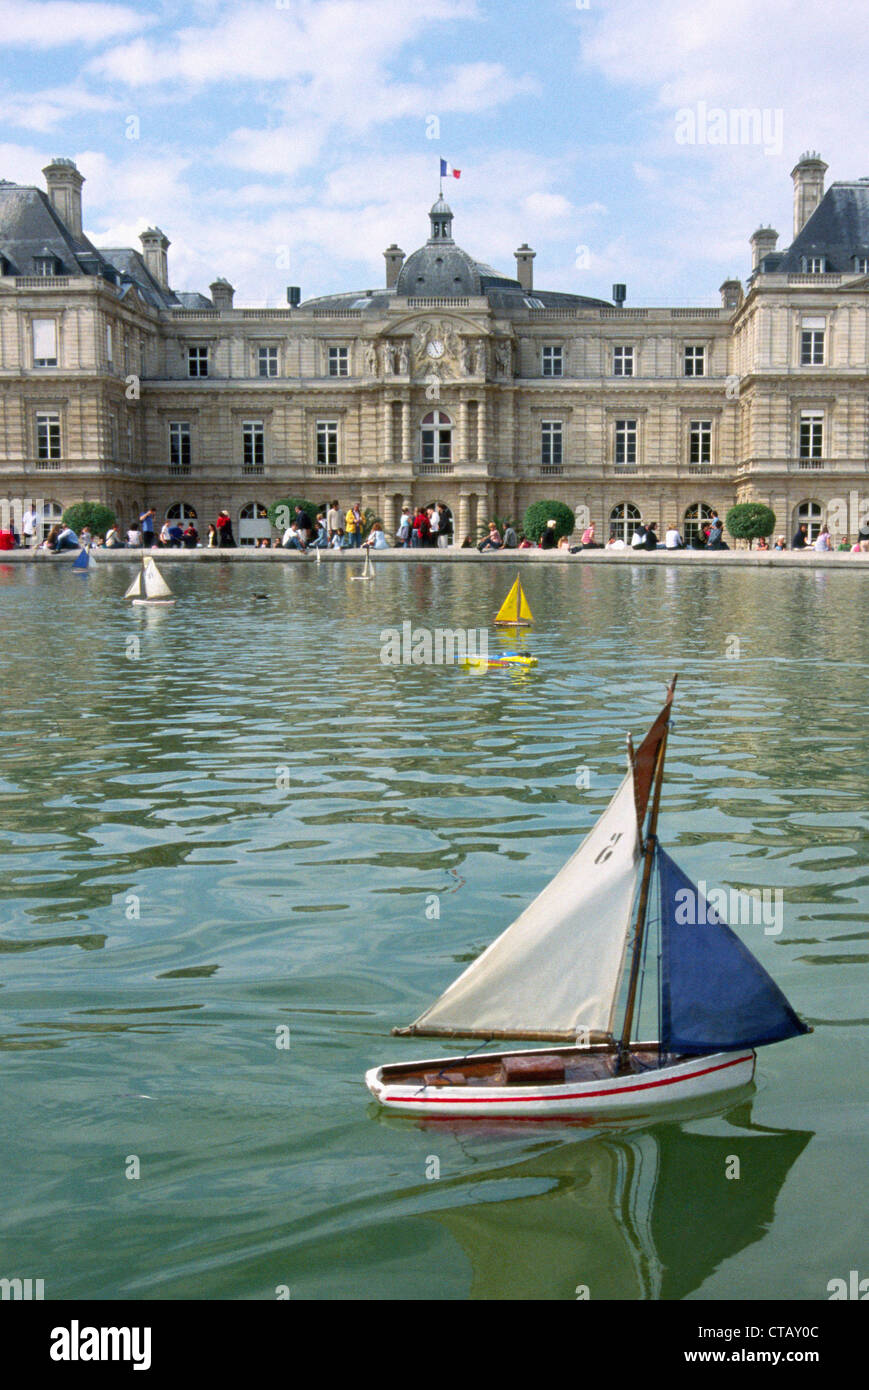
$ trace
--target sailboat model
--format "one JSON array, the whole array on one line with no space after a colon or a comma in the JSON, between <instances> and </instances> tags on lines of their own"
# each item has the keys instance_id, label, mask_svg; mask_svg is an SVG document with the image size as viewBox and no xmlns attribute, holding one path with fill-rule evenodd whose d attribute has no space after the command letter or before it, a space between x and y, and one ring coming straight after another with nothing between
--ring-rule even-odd
<instances>
[{"instance_id":1,"label":"sailboat model","mask_svg":"<svg viewBox=\"0 0 869 1390\"><path fill-rule=\"evenodd\" d=\"M362 574L357 576L351 576L355 580L369 580L374 578L374 567L371 558L370 547L366 547L363 570Z\"/></svg>"},{"instance_id":2,"label":"sailboat model","mask_svg":"<svg viewBox=\"0 0 869 1390\"><path fill-rule=\"evenodd\" d=\"M169 606L175 602L175 598L153 559L148 555L143 561L143 566L137 573L136 577L123 597L132 599L134 605L142 605Z\"/></svg>"},{"instance_id":3,"label":"sailboat model","mask_svg":"<svg viewBox=\"0 0 869 1390\"><path fill-rule=\"evenodd\" d=\"M497 614L495 621L496 626L513 626L517 627L530 626L534 620L523 589L518 573L516 579Z\"/></svg>"},{"instance_id":4,"label":"sailboat model","mask_svg":"<svg viewBox=\"0 0 869 1390\"><path fill-rule=\"evenodd\" d=\"M591 1118L634 1114L741 1089L753 1080L757 1047L809 1032L769 975L661 847L656 834L674 677L663 708L636 752L628 740L628 771L609 805L568 862L517 919L505 930L411 1026L392 1030L399 1035L492 1040L547 1040L549 1047L383 1065L366 1073L367 1087L385 1108L406 1113L455 1117ZM659 897L660 932L657 989L658 1036L649 1042L634 1040L652 886ZM625 1000L621 1031L615 1029L616 1005Z\"/></svg>"}]
</instances>

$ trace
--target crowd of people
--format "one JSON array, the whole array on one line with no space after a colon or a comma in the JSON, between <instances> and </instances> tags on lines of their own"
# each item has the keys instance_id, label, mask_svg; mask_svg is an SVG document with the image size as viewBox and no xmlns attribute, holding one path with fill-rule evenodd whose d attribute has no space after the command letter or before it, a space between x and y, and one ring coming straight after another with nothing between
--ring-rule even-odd
<instances>
[{"instance_id":1,"label":"crowd of people","mask_svg":"<svg viewBox=\"0 0 869 1390\"><path fill-rule=\"evenodd\" d=\"M41 541L42 520L32 506L22 514L20 535L13 519L0 528L0 552L20 547L45 549L55 552L83 548L183 549L237 547L229 511L221 510L202 538L194 520L167 519L159 526L155 508L147 508L124 533L116 522L103 534L93 534L86 526L76 533L67 523L56 523ZM596 539L595 523L589 522L575 545L568 536L557 537L557 520L549 519L538 541L532 541L514 524L490 521L481 540L466 535L459 548L482 552L531 548L568 550L571 554L586 550L676 550L685 549L728 550L723 523L717 511L693 529L686 543L677 526L669 527L661 540L657 521L633 523L627 537L613 527L604 546ZM336 499L312 516L302 504L296 506L292 519L277 538L262 537L252 543L260 548L297 550L302 553L322 549L389 548L390 544L381 521L370 521L359 501L343 509ZM393 539L396 548L448 548L455 542L453 514L447 503L437 501L416 507L403 506ZM853 544L846 535L835 541L825 523L812 540L807 522L799 524L789 546L784 535L777 536L773 542L761 537L756 544L757 550L869 553L869 524L862 525Z\"/></svg>"}]
</instances>

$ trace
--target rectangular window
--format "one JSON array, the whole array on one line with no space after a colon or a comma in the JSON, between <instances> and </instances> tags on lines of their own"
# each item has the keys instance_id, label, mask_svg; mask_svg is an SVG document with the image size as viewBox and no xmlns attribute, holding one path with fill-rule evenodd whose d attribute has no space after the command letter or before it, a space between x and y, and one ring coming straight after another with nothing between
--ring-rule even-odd
<instances>
[{"instance_id":1,"label":"rectangular window","mask_svg":"<svg viewBox=\"0 0 869 1390\"><path fill-rule=\"evenodd\" d=\"M317 421L317 468L321 470L333 470L338 468L338 425L336 421Z\"/></svg>"},{"instance_id":2,"label":"rectangular window","mask_svg":"<svg viewBox=\"0 0 869 1390\"><path fill-rule=\"evenodd\" d=\"M262 473L264 469L265 456L264 439L264 424L260 421L245 421L243 425L243 473Z\"/></svg>"},{"instance_id":3,"label":"rectangular window","mask_svg":"<svg viewBox=\"0 0 869 1390\"><path fill-rule=\"evenodd\" d=\"M803 328L801 332L801 365L824 365L824 342L825 334L823 329Z\"/></svg>"},{"instance_id":4,"label":"rectangular window","mask_svg":"<svg viewBox=\"0 0 869 1390\"><path fill-rule=\"evenodd\" d=\"M188 347L188 375L192 378L204 378L208 376L208 347Z\"/></svg>"},{"instance_id":5,"label":"rectangular window","mask_svg":"<svg viewBox=\"0 0 869 1390\"><path fill-rule=\"evenodd\" d=\"M818 257L806 257L806 272L812 274L824 273L825 269L825 259L822 255Z\"/></svg>"},{"instance_id":6,"label":"rectangular window","mask_svg":"<svg viewBox=\"0 0 869 1390\"><path fill-rule=\"evenodd\" d=\"M190 426L188 422L170 422L169 427L170 461L169 472L176 475L189 474L191 461L191 441Z\"/></svg>"},{"instance_id":7,"label":"rectangular window","mask_svg":"<svg viewBox=\"0 0 869 1390\"><path fill-rule=\"evenodd\" d=\"M328 347L328 374L332 377L347 377L349 373L349 355L347 347Z\"/></svg>"},{"instance_id":8,"label":"rectangular window","mask_svg":"<svg viewBox=\"0 0 869 1390\"><path fill-rule=\"evenodd\" d=\"M800 424L800 460L821 460L823 450L823 412L814 410L801 411Z\"/></svg>"},{"instance_id":9,"label":"rectangular window","mask_svg":"<svg viewBox=\"0 0 869 1390\"><path fill-rule=\"evenodd\" d=\"M57 271L57 263L55 257L52 256L48 257L38 257L34 259L35 275L46 277L51 277L55 275Z\"/></svg>"},{"instance_id":10,"label":"rectangular window","mask_svg":"<svg viewBox=\"0 0 869 1390\"><path fill-rule=\"evenodd\" d=\"M620 467L635 467L637 460L637 421L633 419L622 419L615 422L615 466Z\"/></svg>"},{"instance_id":11,"label":"rectangular window","mask_svg":"<svg viewBox=\"0 0 869 1390\"><path fill-rule=\"evenodd\" d=\"M561 346L555 345L545 345L542 350L542 376L547 377L563 377L563 350Z\"/></svg>"},{"instance_id":12,"label":"rectangular window","mask_svg":"<svg viewBox=\"0 0 869 1390\"><path fill-rule=\"evenodd\" d=\"M34 367L40 368L57 366L57 348L56 319L36 319L32 320Z\"/></svg>"},{"instance_id":13,"label":"rectangular window","mask_svg":"<svg viewBox=\"0 0 869 1390\"><path fill-rule=\"evenodd\" d=\"M277 346L258 347L258 375L263 378L278 377L278 350Z\"/></svg>"},{"instance_id":14,"label":"rectangular window","mask_svg":"<svg viewBox=\"0 0 869 1390\"><path fill-rule=\"evenodd\" d=\"M45 468L59 466L58 462L61 458L61 441L60 418L58 412L37 412L36 417L37 451L38 466Z\"/></svg>"},{"instance_id":15,"label":"rectangular window","mask_svg":"<svg viewBox=\"0 0 869 1390\"><path fill-rule=\"evenodd\" d=\"M113 334L112 323L106 324L106 353L107 361L110 367L113 365Z\"/></svg>"},{"instance_id":16,"label":"rectangular window","mask_svg":"<svg viewBox=\"0 0 869 1390\"><path fill-rule=\"evenodd\" d=\"M869 273L869 257L865 256L857 256L854 258L855 262L855 272L861 274L865 274Z\"/></svg>"},{"instance_id":17,"label":"rectangular window","mask_svg":"<svg viewBox=\"0 0 869 1390\"><path fill-rule=\"evenodd\" d=\"M541 424L541 468L560 471L563 463L563 426L561 420L543 420Z\"/></svg>"},{"instance_id":18,"label":"rectangular window","mask_svg":"<svg viewBox=\"0 0 869 1390\"><path fill-rule=\"evenodd\" d=\"M703 420L690 421L689 432L689 465L696 467L711 465L711 422Z\"/></svg>"},{"instance_id":19,"label":"rectangular window","mask_svg":"<svg viewBox=\"0 0 869 1390\"><path fill-rule=\"evenodd\" d=\"M705 373L705 346L688 346L684 350L684 376L689 377L703 377Z\"/></svg>"},{"instance_id":20,"label":"rectangular window","mask_svg":"<svg viewBox=\"0 0 869 1390\"><path fill-rule=\"evenodd\" d=\"M613 375L617 377L634 377L634 348L630 346L615 346L613 350Z\"/></svg>"}]
</instances>

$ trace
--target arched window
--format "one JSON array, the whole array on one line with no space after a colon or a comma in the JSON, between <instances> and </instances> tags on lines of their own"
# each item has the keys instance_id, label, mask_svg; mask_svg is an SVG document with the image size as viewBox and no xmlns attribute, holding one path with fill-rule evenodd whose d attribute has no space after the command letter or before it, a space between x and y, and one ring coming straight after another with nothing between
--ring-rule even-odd
<instances>
[{"instance_id":1,"label":"arched window","mask_svg":"<svg viewBox=\"0 0 869 1390\"><path fill-rule=\"evenodd\" d=\"M688 548L695 543L704 525L714 516L714 509L704 502L698 502L687 509L684 514L682 535L685 544Z\"/></svg>"},{"instance_id":2,"label":"arched window","mask_svg":"<svg viewBox=\"0 0 869 1390\"><path fill-rule=\"evenodd\" d=\"M173 504L167 509L166 516L166 520L180 520L184 521L197 519L197 510L190 505L184 502L178 502Z\"/></svg>"},{"instance_id":3,"label":"arched window","mask_svg":"<svg viewBox=\"0 0 869 1390\"><path fill-rule=\"evenodd\" d=\"M239 529L238 533L239 545L244 546L255 546L263 540L271 540L272 529L266 506L256 501L251 501L242 506L239 513Z\"/></svg>"},{"instance_id":4,"label":"arched window","mask_svg":"<svg viewBox=\"0 0 869 1390\"><path fill-rule=\"evenodd\" d=\"M61 504L52 500L43 502L42 513L42 529L41 540L46 538L52 526L60 523L62 519L63 511Z\"/></svg>"},{"instance_id":5,"label":"arched window","mask_svg":"<svg viewBox=\"0 0 869 1390\"><path fill-rule=\"evenodd\" d=\"M641 519L641 512L635 505L629 502L623 502L612 508L609 517L610 531L615 533L617 537L629 545L634 532L640 523Z\"/></svg>"},{"instance_id":6,"label":"arched window","mask_svg":"<svg viewBox=\"0 0 869 1390\"><path fill-rule=\"evenodd\" d=\"M421 463L423 472L452 472L452 422L450 416L441 410L433 410L424 416L421 425Z\"/></svg>"},{"instance_id":7,"label":"arched window","mask_svg":"<svg viewBox=\"0 0 869 1390\"><path fill-rule=\"evenodd\" d=\"M823 517L823 506L815 500L806 500L799 504L795 513L795 531L802 524L808 524L808 542L814 542L820 530Z\"/></svg>"}]
</instances>

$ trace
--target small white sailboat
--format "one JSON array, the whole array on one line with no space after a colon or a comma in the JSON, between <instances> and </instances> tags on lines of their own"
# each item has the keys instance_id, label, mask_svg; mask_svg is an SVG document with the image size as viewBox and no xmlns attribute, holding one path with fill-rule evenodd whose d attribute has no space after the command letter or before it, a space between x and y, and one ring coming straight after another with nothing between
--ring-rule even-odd
<instances>
[{"instance_id":1,"label":"small white sailboat","mask_svg":"<svg viewBox=\"0 0 869 1390\"><path fill-rule=\"evenodd\" d=\"M369 580L375 577L373 565L371 559L370 547L365 549L365 557L362 575L352 576L352 580Z\"/></svg>"},{"instance_id":2,"label":"small white sailboat","mask_svg":"<svg viewBox=\"0 0 869 1390\"><path fill-rule=\"evenodd\" d=\"M674 677L664 707L635 754L629 739L628 772L605 811L564 867L522 913L411 1026L392 1030L397 1035L549 1042L549 1047L389 1064L368 1071L365 1080L374 1097L388 1110L441 1117L607 1118L646 1113L676 1102L697 1101L740 1089L753 1080L757 1046L810 1032L768 974L659 845L656 832ZM640 1016L638 994L649 934L646 929L653 875L659 899L659 958L657 968L657 1035L650 1041L635 1041L634 1020ZM621 1032L615 1033L616 1005L625 1000ZM694 902L697 915L686 917L684 903Z\"/></svg>"},{"instance_id":3,"label":"small white sailboat","mask_svg":"<svg viewBox=\"0 0 869 1390\"><path fill-rule=\"evenodd\" d=\"M168 606L176 602L171 590L164 579L156 563L149 555L143 559L143 565L123 597L132 599L134 605Z\"/></svg>"}]
</instances>

